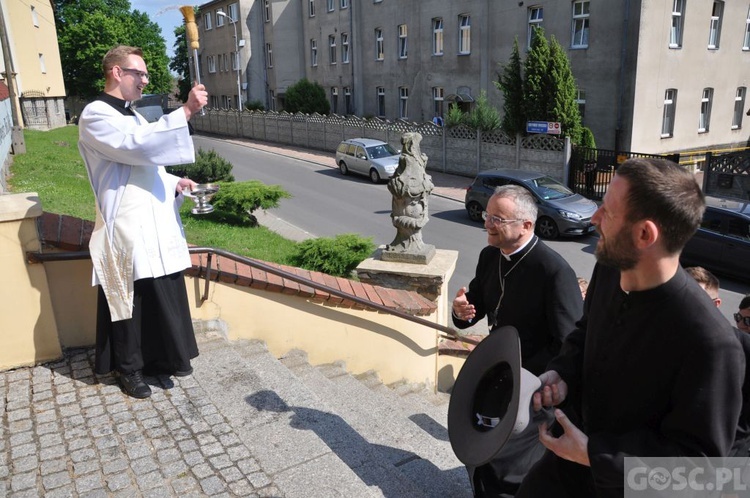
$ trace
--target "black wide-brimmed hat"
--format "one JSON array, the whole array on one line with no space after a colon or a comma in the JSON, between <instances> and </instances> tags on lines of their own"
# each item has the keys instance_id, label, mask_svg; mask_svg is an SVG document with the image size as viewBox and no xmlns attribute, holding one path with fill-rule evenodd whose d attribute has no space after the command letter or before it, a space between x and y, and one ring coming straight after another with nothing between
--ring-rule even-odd
<instances>
[{"instance_id":1,"label":"black wide-brimmed hat","mask_svg":"<svg viewBox=\"0 0 750 498\"><path fill-rule=\"evenodd\" d=\"M466 465L472 467L483 465L495 457L513 434L521 431L528 425L531 394L539 387L541 381L537 377L521 368L521 352L519 334L514 327L504 326L493 331L487 338L483 339L469 355L459 373L451 393L448 415L448 428L451 445L458 459Z\"/></svg>"}]
</instances>

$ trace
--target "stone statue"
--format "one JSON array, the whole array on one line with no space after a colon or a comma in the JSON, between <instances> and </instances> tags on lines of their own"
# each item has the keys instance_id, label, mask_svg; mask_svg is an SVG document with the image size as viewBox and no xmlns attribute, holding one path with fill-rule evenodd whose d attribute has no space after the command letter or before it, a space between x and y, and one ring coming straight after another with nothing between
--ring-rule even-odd
<instances>
[{"instance_id":1,"label":"stone statue","mask_svg":"<svg viewBox=\"0 0 750 498\"><path fill-rule=\"evenodd\" d=\"M402 134L401 142L403 147L398 167L394 175L388 183L388 189L392 195L392 222L397 231L395 239L387 245L381 256L382 260L427 264L436 253L433 245L423 243L421 229L428 223L428 198L433 188L430 176L426 174L427 155L421 153L420 146L422 136L414 131Z\"/></svg>"}]
</instances>

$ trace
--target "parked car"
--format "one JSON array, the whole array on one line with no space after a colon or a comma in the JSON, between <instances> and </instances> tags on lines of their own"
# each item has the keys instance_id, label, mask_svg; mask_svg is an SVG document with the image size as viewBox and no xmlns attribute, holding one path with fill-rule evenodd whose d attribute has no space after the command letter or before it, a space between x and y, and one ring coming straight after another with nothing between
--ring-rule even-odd
<instances>
[{"instance_id":1,"label":"parked car","mask_svg":"<svg viewBox=\"0 0 750 498\"><path fill-rule=\"evenodd\" d=\"M682 252L681 259L683 266L702 266L713 272L743 281L750 281L750 203L707 197L706 201L707 205L701 225L694 236L689 240Z\"/></svg>"},{"instance_id":2,"label":"parked car","mask_svg":"<svg viewBox=\"0 0 750 498\"><path fill-rule=\"evenodd\" d=\"M536 231L539 236L549 239L565 236L583 235L595 230L590 219L598 207L596 203L570 190L564 185L548 176L538 172L508 169L496 169L479 173L467 190L465 196L465 206L470 218L475 221L481 221L483 212L496 187L509 184L519 185L529 190L537 201L539 211L536 223Z\"/></svg>"},{"instance_id":3,"label":"parked car","mask_svg":"<svg viewBox=\"0 0 750 498\"><path fill-rule=\"evenodd\" d=\"M337 146L336 158L341 174L346 175L351 172L368 176L374 184L384 179L388 179L394 174L398 164L400 151L396 151L390 144L378 140L363 138L344 140Z\"/></svg>"}]
</instances>

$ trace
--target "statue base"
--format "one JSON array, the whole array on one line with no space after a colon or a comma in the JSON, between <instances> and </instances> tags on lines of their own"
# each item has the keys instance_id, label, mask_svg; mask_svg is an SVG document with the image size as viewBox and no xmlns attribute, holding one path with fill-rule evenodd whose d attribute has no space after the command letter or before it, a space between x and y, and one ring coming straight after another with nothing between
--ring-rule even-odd
<instances>
[{"instance_id":1,"label":"statue base","mask_svg":"<svg viewBox=\"0 0 750 498\"><path fill-rule=\"evenodd\" d=\"M401 252L389 250L387 245L380 253L380 258L384 261L406 263L428 265L436 253L434 245L425 244L420 252Z\"/></svg>"}]
</instances>

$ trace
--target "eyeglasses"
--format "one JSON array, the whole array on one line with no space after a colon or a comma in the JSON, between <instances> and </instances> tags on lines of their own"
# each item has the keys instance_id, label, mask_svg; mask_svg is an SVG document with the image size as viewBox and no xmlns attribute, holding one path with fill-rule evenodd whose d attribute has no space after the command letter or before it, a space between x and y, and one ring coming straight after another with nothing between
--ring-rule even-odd
<instances>
[{"instance_id":1,"label":"eyeglasses","mask_svg":"<svg viewBox=\"0 0 750 498\"><path fill-rule=\"evenodd\" d=\"M521 219L505 219L489 214L484 210L482 213L482 219L489 222L492 226L500 226L520 221L525 221Z\"/></svg>"},{"instance_id":2,"label":"eyeglasses","mask_svg":"<svg viewBox=\"0 0 750 498\"><path fill-rule=\"evenodd\" d=\"M738 324L740 323L744 323L744 325L750 327L750 316L745 316L741 315L738 311L733 315L735 320Z\"/></svg>"},{"instance_id":3,"label":"eyeglasses","mask_svg":"<svg viewBox=\"0 0 750 498\"><path fill-rule=\"evenodd\" d=\"M148 72L141 71L136 69L123 67L119 67L122 71L129 72L133 74L142 79L144 78L148 80L150 80L150 76Z\"/></svg>"}]
</instances>

